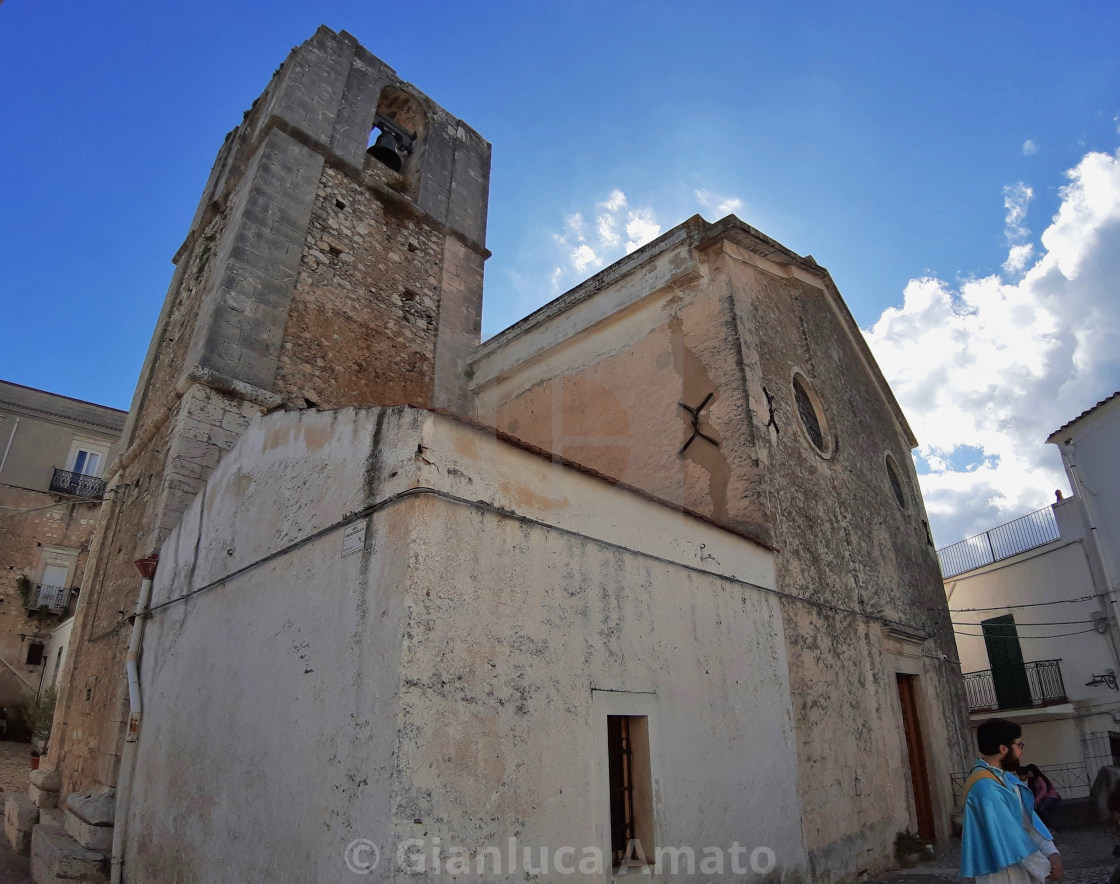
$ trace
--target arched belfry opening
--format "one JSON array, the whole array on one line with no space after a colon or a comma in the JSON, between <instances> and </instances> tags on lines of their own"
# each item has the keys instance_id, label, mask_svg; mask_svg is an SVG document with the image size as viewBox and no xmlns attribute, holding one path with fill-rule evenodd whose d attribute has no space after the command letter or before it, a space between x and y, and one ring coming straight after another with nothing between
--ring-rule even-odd
<instances>
[{"instance_id":1,"label":"arched belfry opening","mask_svg":"<svg viewBox=\"0 0 1120 884\"><path fill-rule=\"evenodd\" d=\"M426 117L418 101L397 87L387 86L381 91L369 138L367 153L375 159L396 172L404 174L414 165L421 146L426 125Z\"/></svg>"}]
</instances>

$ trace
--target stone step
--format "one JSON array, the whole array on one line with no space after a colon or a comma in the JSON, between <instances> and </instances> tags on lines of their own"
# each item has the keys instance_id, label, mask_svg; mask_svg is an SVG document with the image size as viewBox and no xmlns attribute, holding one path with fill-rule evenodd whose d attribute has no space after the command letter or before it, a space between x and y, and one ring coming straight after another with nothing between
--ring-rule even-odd
<instances>
[{"instance_id":1,"label":"stone step","mask_svg":"<svg viewBox=\"0 0 1120 884\"><path fill-rule=\"evenodd\" d=\"M49 792L59 792L61 788L61 777L59 771L54 768L39 768L30 772L30 782L41 790Z\"/></svg>"},{"instance_id":2,"label":"stone step","mask_svg":"<svg viewBox=\"0 0 1120 884\"><path fill-rule=\"evenodd\" d=\"M59 808L51 809L41 808L39 811L39 823L44 824L58 826L64 826L65 818L65 812Z\"/></svg>"},{"instance_id":3,"label":"stone step","mask_svg":"<svg viewBox=\"0 0 1120 884\"><path fill-rule=\"evenodd\" d=\"M42 789L33 783L30 784L28 792L28 796L35 806L41 808L54 808L58 806L59 792L55 791L50 791Z\"/></svg>"},{"instance_id":4,"label":"stone step","mask_svg":"<svg viewBox=\"0 0 1120 884\"><path fill-rule=\"evenodd\" d=\"M22 793L7 793L5 801L4 828L6 837L14 850L21 854L27 855L30 850L32 830L39 820L40 810L34 804L28 796Z\"/></svg>"},{"instance_id":5,"label":"stone step","mask_svg":"<svg viewBox=\"0 0 1120 884\"><path fill-rule=\"evenodd\" d=\"M84 848L97 851L111 851L113 839L113 826L101 826L91 824L67 807L65 811L63 824L66 832Z\"/></svg>"},{"instance_id":6,"label":"stone step","mask_svg":"<svg viewBox=\"0 0 1120 884\"><path fill-rule=\"evenodd\" d=\"M31 876L35 884L102 884L109 881L110 853L91 850L83 847L67 833L63 827L40 824L32 829L31 852Z\"/></svg>"},{"instance_id":7,"label":"stone step","mask_svg":"<svg viewBox=\"0 0 1120 884\"><path fill-rule=\"evenodd\" d=\"M113 836L113 825L115 814L115 789L103 786L82 792L71 793L66 799L64 828L69 835L85 848L97 851L111 851Z\"/></svg>"},{"instance_id":8,"label":"stone step","mask_svg":"<svg viewBox=\"0 0 1120 884\"><path fill-rule=\"evenodd\" d=\"M114 787L100 786L81 792L71 792L66 801L66 809L76 815L85 822L95 826L112 826L114 821L116 799Z\"/></svg>"}]
</instances>

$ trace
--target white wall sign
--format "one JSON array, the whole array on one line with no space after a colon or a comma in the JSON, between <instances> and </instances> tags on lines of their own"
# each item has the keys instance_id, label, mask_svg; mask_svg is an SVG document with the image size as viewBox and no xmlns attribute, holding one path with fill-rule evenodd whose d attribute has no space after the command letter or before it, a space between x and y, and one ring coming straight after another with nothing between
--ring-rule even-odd
<instances>
[{"instance_id":1,"label":"white wall sign","mask_svg":"<svg viewBox=\"0 0 1120 884\"><path fill-rule=\"evenodd\" d=\"M343 538L342 555L345 556L362 551L364 547L366 534L367 523L365 519L347 527L344 532Z\"/></svg>"}]
</instances>

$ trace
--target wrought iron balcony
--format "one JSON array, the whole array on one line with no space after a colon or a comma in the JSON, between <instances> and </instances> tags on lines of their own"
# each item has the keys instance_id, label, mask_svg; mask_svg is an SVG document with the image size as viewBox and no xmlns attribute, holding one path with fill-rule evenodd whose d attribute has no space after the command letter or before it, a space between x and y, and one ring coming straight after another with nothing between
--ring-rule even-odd
<instances>
[{"instance_id":1,"label":"wrought iron balcony","mask_svg":"<svg viewBox=\"0 0 1120 884\"><path fill-rule=\"evenodd\" d=\"M28 598L28 608L37 609L46 608L52 612L58 613L67 610L72 592L69 587L65 587L37 584L34 592Z\"/></svg>"},{"instance_id":2,"label":"wrought iron balcony","mask_svg":"<svg viewBox=\"0 0 1120 884\"><path fill-rule=\"evenodd\" d=\"M86 498L99 499L104 495L106 484L104 480L96 477L55 468L49 490L55 493L59 493Z\"/></svg>"},{"instance_id":3,"label":"wrought iron balcony","mask_svg":"<svg viewBox=\"0 0 1120 884\"><path fill-rule=\"evenodd\" d=\"M970 712L990 711L1049 706L1068 702L1061 673L1059 660L1046 660L1001 667L964 674L965 689Z\"/></svg>"}]
</instances>

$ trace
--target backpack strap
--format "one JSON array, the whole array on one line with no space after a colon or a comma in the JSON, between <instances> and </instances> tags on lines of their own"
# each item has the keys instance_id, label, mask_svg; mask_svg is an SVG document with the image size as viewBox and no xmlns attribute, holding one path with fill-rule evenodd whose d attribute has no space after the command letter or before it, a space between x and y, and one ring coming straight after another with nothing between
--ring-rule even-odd
<instances>
[{"instance_id":1,"label":"backpack strap","mask_svg":"<svg viewBox=\"0 0 1120 884\"><path fill-rule=\"evenodd\" d=\"M982 779L989 779L993 780L1002 786L1006 785L995 773L986 767L976 767L964 784L962 799L962 808L967 801L968 795L973 786Z\"/></svg>"}]
</instances>

